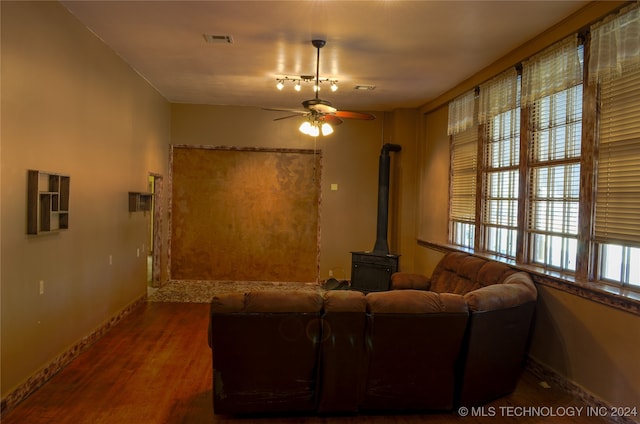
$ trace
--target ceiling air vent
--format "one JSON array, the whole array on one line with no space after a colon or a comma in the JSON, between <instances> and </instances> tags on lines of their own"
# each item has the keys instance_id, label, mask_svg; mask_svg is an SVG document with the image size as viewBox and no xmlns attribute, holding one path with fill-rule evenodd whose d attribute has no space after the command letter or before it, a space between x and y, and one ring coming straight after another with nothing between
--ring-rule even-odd
<instances>
[{"instance_id":1,"label":"ceiling air vent","mask_svg":"<svg viewBox=\"0 0 640 424\"><path fill-rule=\"evenodd\" d=\"M230 35L220 35L204 34L205 41L208 43L225 44L232 44L233 42L233 37Z\"/></svg>"},{"instance_id":2,"label":"ceiling air vent","mask_svg":"<svg viewBox=\"0 0 640 424\"><path fill-rule=\"evenodd\" d=\"M359 85L355 85L354 89L356 90L371 91L375 89L376 87L375 85L371 85L357 84Z\"/></svg>"}]
</instances>

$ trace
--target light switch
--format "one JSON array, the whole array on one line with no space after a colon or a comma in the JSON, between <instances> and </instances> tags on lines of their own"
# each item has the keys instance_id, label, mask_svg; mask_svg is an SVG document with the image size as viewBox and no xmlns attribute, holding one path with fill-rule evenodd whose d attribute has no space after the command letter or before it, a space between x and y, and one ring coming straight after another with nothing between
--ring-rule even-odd
<instances>
[{"instance_id":1,"label":"light switch","mask_svg":"<svg viewBox=\"0 0 640 424\"><path fill-rule=\"evenodd\" d=\"M331 191L337 191L338 189L338 184L336 183L332 183L331 186Z\"/></svg>"}]
</instances>

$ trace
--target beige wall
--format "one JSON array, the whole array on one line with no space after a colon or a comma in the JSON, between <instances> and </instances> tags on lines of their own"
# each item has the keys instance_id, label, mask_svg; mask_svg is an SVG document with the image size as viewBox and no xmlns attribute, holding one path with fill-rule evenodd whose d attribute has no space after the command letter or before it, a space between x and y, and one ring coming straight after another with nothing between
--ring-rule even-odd
<instances>
[{"instance_id":1,"label":"beige wall","mask_svg":"<svg viewBox=\"0 0 640 424\"><path fill-rule=\"evenodd\" d=\"M2 30L1 167L1 393L3 398L18 385L146 293L146 255L148 247L148 215L128 212L127 191L146 191L149 171L167 176L170 112L169 104L57 2L13 2L1 1ZM71 175L69 231L44 236L26 236L26 178L28 168ZM45 294L39 295L39 280L44 280Z\"/></svg>"},{"instance_id":2,"label":"beige wall","mask_svg":"<svg viewBox=\"0 0 640 424\"><path fill-rule=\"evenodd\" d=\"M405 205L401 213L413 216L410 204L416 193L411 184L414 179L411 174L415 169L415 149L416 144L415 117L416 111L401 111L386 114L374 111L378 118L374 121L345 120L331 136L315 139L300 133L297 129L301 121L295 119L272 121L283 114L250 107L217 106L172 104L171 136L173 144L222 146L317 149L322 151L322 168L320 222L321 230L319 280L327 279L331 270L337 279L350 278L351 251L372 249L375 243L377 202L378 160L383 142L383 127L385 127L384 142L392 142L403 146L403 151L392 159L393 175L407 181L392 194L394 205L401 203ZM413 237L413 227L392 222L389 229L389 240L403 240ZM403 249L398 241L394 247L390 242L390 248ZM337 184L337 191L331 191L331 184Z\"/></svg>"},{"instance_id":3,"label":"beige wall","mask_svg":"<svg viewBox=\"0 0 640 424\"><path fill-rule=\"evenodd\" d=\"M614 406L633 406L640 407L640 366L637 361L640 356L640 316L612 308L550 287L538 286L539 297L534 334L530 351L530 355Z\"/></svg>"},{"instance_id":4,"label":"beige wall","mask_svg":"<svg viewBox=\"0 0 640 424\"><path fill-rule=\"evenodd\" d=\"M613 406L640 406L640 317L554 288L539 286L539 300L532 345L530 351L531 356ZM417 236L423 240L436 243L447 242L447 219L449 156L447 130L447 96L443 97L425 107L423 121L424 126L420 148L422 165L420 169L421 188L420 209L417 226ZM595 20L620 4L600 2L592 4L582 13L518 49L489 68L471 78L459 88L448 93L449 99L483 81L559 39ZM443 253L415 243L415 271L430 274Z\"/></svg>"},{"instance_id":5,"label":"beige wall","mask_svg":"<svg viewBox=\"0 0 640 424\"><path fill-rule=\"evenodd\" d=\"M414 269L415 263L414 253L415 235L415 218L417 213L418 181L416 177L419 164L418 146L419 122L417 110L397 110L391 113L387 113L387 120L390 124L385 131L385 142L399 144L403 147L400 153L391 153L390 183L389 230L388 238L390 252L400 255L399 264L400 270L409 270Z\"/></svg>"}]
</instances>

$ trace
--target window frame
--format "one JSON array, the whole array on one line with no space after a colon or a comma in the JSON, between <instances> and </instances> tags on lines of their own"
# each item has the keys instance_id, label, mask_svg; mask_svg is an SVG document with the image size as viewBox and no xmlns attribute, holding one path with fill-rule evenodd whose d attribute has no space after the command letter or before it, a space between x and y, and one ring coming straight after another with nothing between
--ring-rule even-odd
<instances>
[{"instance_id":1,"label":"window frame","mask_svg":"<svg viewBox=\"0 0 640 424\"><path fill-rule=\"evenodd\" d=\"M520 258L521 262L529 263L542 268L571 274L575 273L577 266L580 207L580 179L582 172L582 142L582 120L583 84L580 84L542 98L534 102L522 112L527 115L527 126L521 129L529 129L523 141L523 147L526 151L527 158L523 166L525 178L522 183L527 186L523 191L529 194L523 199L526 205L523 218L523 235L524 239L523 246L527 253ZM532 224L534 212L534 197L538 197L531 193L538 186L533 182L536 171L544 169L550 170L562 167L565 172L572 166L577 166L578 180L578 194L574 201L576 206L576 229L575 234L571 234L566 228L570 223L570 217L563 217L562 225L563 231L543 230L533 228ZM561 125L553 126L549 124L549 130L570 126L579 122L580 127L578 145L578 155L561 158L549 158L545 160L536 160L535 155L536 145L532 139L536 128L533 117L535 108L542 102L549 102L549 113L552 114L554 109L551 105L554 100L563 93L567 93L567 97L571 97L574 90L579 91L577 101L573 103L579 106L579 113L573 116L573 120L564 120ZM543 261L539 262L534 258L535 252L536 235L546 237L559 237L562 243L561 254L561 265L556 265ZM575 240L575 264L572 270L569 266L571 260L566 256L572 252L567 252L565 248L570 239ZM551 203L558 202L554 196L548 196L544 198L540 198L540 202L546 200ZM543 249L545 257L552 255L551 248ZM569 206L571 202L565 199L563 207ZM579 119L574 118L579 115Z\"/></svg>"},{"instance_id":2,"label":"window frame","mask_svg":"<svg viewBox=\"0 0 640 424\"><path fill-rule=\"evenodd\" d=\"M479 160L481 164L480 169L481 178L479 185L480 210L476 212L479 222L476 233L478 240L476 246L478 250L511 260L515 260L518 252L520 225L518 220L519 214L519 196L521 183L520 166L522 126L520 105L518 104L515 109L505 111L492 117L490 122L482 123L481 128L482 137L479 142L482 156ZM491 159L487 157L489 148L489 134L492 130L492 125L497 118L501 127L504 120L501 119L508 114L512 116L508 120L517 120L516 125L510 125L517 128L517 132L506 135L501 132L502 138L498 141L490 141L502 148L497 144L508 138L512 139L509 145L510 150L517 148L516 156L509 154L510 164L502 166L495 166L490 164ZM516 197L492 196L489 192L490 175L503 174L515 174L516 178L515 187ZM515 231L513 240L508 240L507 243L513 243L513 254L492 250L487 247L489 241L489 232L493 229L506 230L508 239L510 231ZM512 209L508 203L512 201L516 202L515 206L516 216L512 225L490 222L494 217L487 216L492 207L487 204L488 200L495 203L501 211L504 204L508 210ZM496 211L499 216L500 211Z\"/></svg>"}]
</instances>

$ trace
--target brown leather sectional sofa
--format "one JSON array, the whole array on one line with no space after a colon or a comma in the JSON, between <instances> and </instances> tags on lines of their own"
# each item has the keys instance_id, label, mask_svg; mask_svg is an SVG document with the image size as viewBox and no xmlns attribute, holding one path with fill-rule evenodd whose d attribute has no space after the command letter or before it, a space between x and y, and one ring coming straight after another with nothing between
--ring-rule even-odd
<instances>
[{"instance_id":1,"label":"brown leather sectional sofa","mask_svg":"<svg viewBox=\"0 0 640 424\"><path fill-rule=\"evenodd\" d=\"M366 294L356 291L259 291L223 295L212 299L209 334L213 363L213 402L215 414L256 414L260 413L339 414L452 410L456 406L473 406L482 404L513 391L523 367L537 293L528 273L517 271L503 264L457 252L447 254L439 263L430 278L411 273L397 273L392 276L392 290Z\"/></svg>"}]
</instances>

